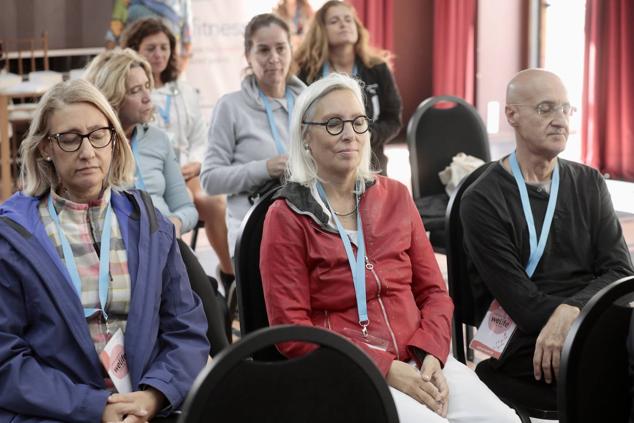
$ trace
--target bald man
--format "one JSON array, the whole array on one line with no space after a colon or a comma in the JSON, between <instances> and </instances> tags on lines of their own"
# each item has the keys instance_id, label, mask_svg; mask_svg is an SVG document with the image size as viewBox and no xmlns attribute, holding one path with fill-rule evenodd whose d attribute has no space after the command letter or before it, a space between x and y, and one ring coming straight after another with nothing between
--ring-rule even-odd
<instances>
[{"instance_id":1,"label":"bald man","mask_svg":"<svg viewBox=\"0 0 634 423\"><path fill-rule=\"evenodd\" d=\"M508 375L543 385L546 391L553 390L541 406L551 409L556 407L555 384L558 374L562 346L573 321L593 294L611 282L633 273L631 260L603 178L595 169L559 158L566 145L569 132L569 119L575 109L570 105L565 87L557 75L540 69L529 69L518 73L508 84L505 111L506 119L514 129L516 144L515 152L492 165L464 194L460 211L464 229L465 248L468 254L471 279L481 294L479 300L486 307L494 297L518 326L501 357L487 364Z\"/></svg>"}]
</instances>

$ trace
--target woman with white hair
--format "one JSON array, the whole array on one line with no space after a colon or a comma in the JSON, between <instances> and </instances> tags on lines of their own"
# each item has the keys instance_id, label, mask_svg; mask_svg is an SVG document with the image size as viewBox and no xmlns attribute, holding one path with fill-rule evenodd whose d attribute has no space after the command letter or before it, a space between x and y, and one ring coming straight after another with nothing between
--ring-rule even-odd
<instances>
[{"instance_id":1,"label":"woman with white hair","mask_svg":"<svg viewBox=\"0 0 634 423\"><path fill-rule=\"evenodd\" d=\"M180 405L207 359L209 347L205 334L206 320L198 297L193 295L177 245L173 225L156 212L148 195L136 190L124 191L132 180L134 161L123 130L112 107L97 88L82 79L56 84L40 100L27 137L21 145L23 191L15 194L0 206L0 422L100 422L149 421L157 415L167 415Z\"/></svg>"},{"instance_id":2,"label":"woman with white hair","mask_svg":"<svg viewBox=\"0 0 634 423\"><path fill-rule=\"evenodd\" d=\"M449 351L452 304L419 215L406 187L395 181L370 172L370 135L361 90L356 80L342 74L332 74L312 84L299 97L292 117L288 167L288 183L282 188L267 214L262 241L260 265L268 315L271 324L299 324L326 328L341 334L366 352L385 376L395 401L401 422L519 422L513 410L505 405L467 368L448 355ZM302 343L286 343L278 347L284 354L291 357L304 354L315 347Z\"/></svg>"}]
</instances>

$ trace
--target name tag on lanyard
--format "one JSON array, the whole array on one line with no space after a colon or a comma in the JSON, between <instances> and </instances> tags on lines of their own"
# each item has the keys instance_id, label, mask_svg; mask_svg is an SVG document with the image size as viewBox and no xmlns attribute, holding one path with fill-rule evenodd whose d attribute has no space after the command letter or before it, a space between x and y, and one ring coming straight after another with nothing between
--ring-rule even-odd
<instances>
[{"instance_id":1,"label":"name tag on lanyard","mask_svg":"<svg viewBox=\"0 0 634 423\"><path fill-rule=\"evenodd\" d=\"M555 211L558 194L560 178L559 173L559 166L557 162L553 170L550 194L546 212L539 239L537 239L536 230L526 184L514 152L508 157L512 172L519 190L523 211L528 228L529 235L530 255L525 270L528 277L531 279L544 252ZM516 328L516 324L503 309L497 300L493 300L475 336L470 345L472 349L480 351L497 359L501 356Z\"/></svg>"}]
</instances>

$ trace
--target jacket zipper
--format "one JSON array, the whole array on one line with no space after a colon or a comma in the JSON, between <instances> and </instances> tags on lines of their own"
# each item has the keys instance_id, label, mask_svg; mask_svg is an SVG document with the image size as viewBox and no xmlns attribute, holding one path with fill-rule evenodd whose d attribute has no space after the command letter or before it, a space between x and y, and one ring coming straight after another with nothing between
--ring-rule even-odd
<instances>
[{"instance_id":1,"label":"jacket zipper","mask_svg":"<svg viewBox=\"0 0 634 423\"><path fill-rule=\"evenodd\" d=\"M329 319L329 315L327 310L324 310L325 317L325 321L326 327L327 329L331 330L330 320Z\"/></svg>"},{"instance_id":2,"label":"jacket zipper","mask_svg":"<svg viewBox=\"0 0 634 423\"><path fill-rule=\"evenodd\" d=\"M398 360L400 360L400 355L395 336L387 315L381 296L381 283L379 278L374 269L374 265L370 262L367 256L365 257L366 265L366 269L370 270L374 277L378 289L377 296L378 301L381 308L382 312L384 318L394 346L396 354Z\"/></svg>"}]
</instances>

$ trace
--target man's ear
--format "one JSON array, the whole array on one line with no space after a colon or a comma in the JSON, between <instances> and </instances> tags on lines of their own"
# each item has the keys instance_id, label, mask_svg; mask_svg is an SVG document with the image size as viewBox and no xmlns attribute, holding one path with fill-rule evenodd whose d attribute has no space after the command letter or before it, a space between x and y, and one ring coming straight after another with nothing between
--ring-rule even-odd
<instances>
[{"instance_id":1,"label":"man's ear","mask_svg":"<svg viewBox=\"0 0 634 423\"><path fill-rule=\"evenodd\" d=\"M507 121L508 122L510 126L515 127L518 125L517 120L517 109L515 109L511 106L507 105L505 107L505 114Z\"/></svg>"}]
</instances>

